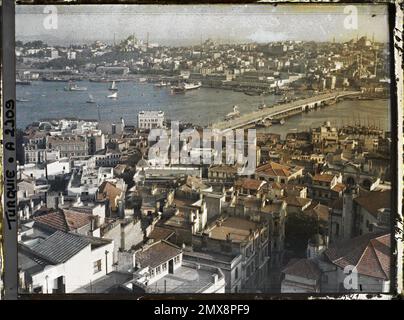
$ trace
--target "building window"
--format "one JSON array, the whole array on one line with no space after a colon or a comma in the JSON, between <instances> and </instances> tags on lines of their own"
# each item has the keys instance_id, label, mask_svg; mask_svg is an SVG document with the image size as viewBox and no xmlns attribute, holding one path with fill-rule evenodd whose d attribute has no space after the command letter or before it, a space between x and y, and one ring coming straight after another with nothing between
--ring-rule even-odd
<instances>
[{"instance_id":1,"label":"building window","mask_svg":"<svg viewBox=\"0 0 404 320\"><path fill-rule=\"evenodd\" d=\"M162 270L165 271L167 270L167 263L164 263L162 266Z\"/></svg>"},{"instance_id":2,"label":"building window","mask_svg":"<svg viewBox=\"0 0 404 320\"><path fill-rule=\"evenodd\" d=\"M38 286L40 287L35 287L33 290L34 293L42 293L43 291L43 290L42 286Z\"/></svg>"},{"instance_id":3,"label":"building window","mask_svg":"<svg viewBox=\"0 0 404 320\"><path fill-rule=\"evenodd\" d=\"M177 264L180 262L180 256L176 256L174 259L174 263Z\"/></svg>"},{"instance_id":4,"label":"building window","mask_svg":"<svg viewBox=\"0 0 404 320\"><path fill-rule=\"evenodd\" d=\"M161 272L161 268L159 265L156 269L156 275L159 275Z\"/></svg>"},{"instance_id":5,"label":"building window","mask_svg":"<svg viewBox=\"0 0 404 320\"><path fill-rule=\"evenodd\" d=\"M239 276L238 271L238 267L236 267L235 270L235 279L237 280Z\"/></svg>"},{"instance_id":6,"label":"building window","mask_svg":"<svg viewBox=\"0 0 404 320\"><path fill-rule=\"evenodd\" d=\"M155 275L155 270L153 269L151 269L150 276L152 279Z\"/></svg>"},{"instance_id":7,"label":"building window","mask_svg":"<svg viewBox=\"0 0 404 320\"><path fill-rule=\"evenodd\" d=\"M102 269L101 259L96 261L93 264L93 273L95 274L101 271Z\"/></svg>"}]
</instances>

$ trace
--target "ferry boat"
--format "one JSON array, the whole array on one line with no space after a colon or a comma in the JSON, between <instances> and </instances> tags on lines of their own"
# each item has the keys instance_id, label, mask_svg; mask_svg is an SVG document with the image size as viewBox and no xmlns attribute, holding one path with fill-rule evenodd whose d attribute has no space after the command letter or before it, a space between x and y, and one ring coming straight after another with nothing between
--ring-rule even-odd
<instances>
[{"instance_id":1,"label":"ferry boat","mask_svg":"<svg viewBox=\"0 0 404 320\"><path fill-rule=\"evenodd\" d=\"M116 83L114 80L109 88L110 91L118 91L118 88L116 87Z\"/></svg>"},{"instance_id":2,"label":"ferry boat","mask_svg":"<svg viewBox=\"0 0 404 320\"><path fill-rule=\"evenodd\" d=\"M46 77L46 76L42 78L42 81L47 82L69 82L69 79L57 77L57 76L50 77Z\"/></svg>"},{"instance_id":3,"label":"ferry boat","mask_svg":"<svg viewBox=\"0 0 404 320\"><path fill-rule=\"evenodd\" d=\"M118 94L119 93L115 92L112 94L107 96L107 98L113 99L117 99L118 97L117 93Z\"/></svg>"},{"instance_id":4,"label":"ferry boat","mask_svg":"<svg viewBox=\"0 0 404 320\"><path fill-rule=\"evenodd\" d=\"M63 89L66 91L87 91L87 88L85 87L78 87L75 83L71 82L69 82L68 86Z\"/></svg>"},{"instance_id":5,"label":"ferry boat","mask_svg":"<svg viewBox=\"0 0 404 320\"><path fill-rule=\"evenodd\" d=\"M89 95L89 99L85 102L87 103L91 103L91 104L95 103L95 101L92 95L90 93Z\"/></svg>"},{"instance_id":6,"label":"ferry boat","mask_svg":"<svg viewBox=\"0 0 404 320\"><path fill-rule=\"evenodd\" d=\"M195 82L193 83L183 83L183 86L185 90L191 90L200 88L202 85L202 83L200 82Z\"/></svg>"},{"instance_id":7,"label":"ferry boat","mask_svg":"<svg viewBox=\"0 0 404 320\"><path fill-rule=\"evenodd\" d=\"M195 82L193 83L182 83L176 86L172 86L171 88L171 92L175 94L178 93L183 93L189 90L192 90L200 88L202 85L202 83L200 82Z\"/></svg>"},{"instance_id":8,"label":"ferry boat","mask_svg":"<svg viewBox=\"0 0 404 320\"><path fill-rule=\"evenodd\" d=\"M154 86L158 88L165 87L170 85L170 82L168 82L162 81L158 83L154 85Z\"/></svg>"}]
</instances>

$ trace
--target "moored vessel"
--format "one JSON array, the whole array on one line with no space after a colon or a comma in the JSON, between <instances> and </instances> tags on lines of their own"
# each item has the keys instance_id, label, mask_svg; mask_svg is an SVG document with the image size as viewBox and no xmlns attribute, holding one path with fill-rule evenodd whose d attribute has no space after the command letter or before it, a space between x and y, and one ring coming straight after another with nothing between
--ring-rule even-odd
<instances>
[{"instance_id":1,"label":"moored vessel","mask_svg":"<svg viewBox=\"0 0 404 320\"><path fill-rule=\"evenodd\" d=\"M66 91L87 91L87 88L85 87L79 87L74 83L70 81L68 85L63 89Z\"/></svg>"}]
</instances>

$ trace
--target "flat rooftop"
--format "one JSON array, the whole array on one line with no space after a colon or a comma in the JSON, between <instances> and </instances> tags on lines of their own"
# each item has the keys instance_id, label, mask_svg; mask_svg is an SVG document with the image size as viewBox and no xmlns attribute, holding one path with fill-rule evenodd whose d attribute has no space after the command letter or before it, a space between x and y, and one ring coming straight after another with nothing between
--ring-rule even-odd
<instances>
[{"instance_id":1,"label":"flat rooftop","mask_svg":"<svg viewBox=\"0 0 404 320\"><path fill-rule=\"evenodd\" d=\"M184 251L183 254L183 259L189 260L195 262L203 262L204 260L224 263L229 264L238 257L238 255L232 254L225 254L208 251L204 252L200 251Z\"/></svg>"},{"instance_id":2,"label":"flat rooftop","mask_svg":"<svg viewBox=\"0 0 404 320\"><path fill-rule=\"evenodd\" d=\"M220 225L216 224L210 231L210 238L221 240L226 240L227 236L233 241L238 242L242 241L247 240L250 234L250 230L257 230L258 224L252 221L245 219L237 217L228 217Z\"/></svg>"},{"instance_id":3,"label":"flat rooftop","mask_svg":"<svg viewBox=\"0 0 404 320\"><path fill-rule=\"evenodd\" d=\"M213 275L216 274L220 277L220 275L216 272L208 270L202 267L198 270L195 265L195 267L186 265L183 265L177 269L176 269L174 274L169 274L160 279L156 282L152 283L148 288L150 290L155 293L168 293L172 292L179 293L194 293L198 292L202 289L210 284L213 284Z\"/></svg>"},{"instance_id":4,"label":"flat rooftop","mask_svg":"<svg viewBox=\"0 0 404 320\"><path fill-rule=\"evenodd\" d=\"M122 285L133 278L132 274L121 272L113 271L89 284L78 289L72 293L107 293L111 290L120 285Z\"/></svg>"}]
</instances>

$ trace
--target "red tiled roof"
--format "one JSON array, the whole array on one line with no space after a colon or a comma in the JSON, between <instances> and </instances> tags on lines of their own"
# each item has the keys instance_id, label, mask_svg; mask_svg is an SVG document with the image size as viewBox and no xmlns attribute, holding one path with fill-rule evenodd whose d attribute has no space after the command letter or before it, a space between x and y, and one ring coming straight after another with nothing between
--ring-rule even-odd
<instances>
[{"instance_id":1,"label":"red tiled roof","mask_svg":"<svg viewBox=\"0 0 404 320\"><path fill-rule=\"evenodd\" d=\"M385 191L361 191L358 197L353 200L365 209L371 214L376 217L377 217L379 209L386 208L391 208L391 193L389 189Z\"/></svg>"},{"instance_id":2,"label":"red tiled roof","mask_svg":"<svg viewBox=\"0 0 404 320\"><path fill-rule=\"evenodd\" d=\"M344 268L349 265L355 266L359 274L360 274L385 280L390 280L390 233L382 233L369 233L343 242L331 247L324 252L325 256L334 264L341 268Z\"/></svg>"},{"instance_id":3,"label":"red tiled roof","mask_svg":"<svg viewBox=\"0 0 404 320\"><path fill-rule=\"evenodd\" d=\"M345 184L339 183L338 183L332 188L330 189L332 190L339 193L340 192L344 191L346 188Z\"/></svg>"},{"instance_id":4,"label":"red tiled roof","mask_svg":"<svg viewBox=\"0 0 404 320\"><path fill-rule=\"evenodd\" d=\"M114 210L116 209L115 200L117 197L121 196L122 192L122 190L115 185L115 184L108 181L104 181L99 187L98 189L97 200L102 200L109 199L110 203L111 209Z\"/></svg>"},{"instance_id":5,"label":"red tiled roof","mask_svg":"<svg viewBox=\"0 0 404 320\"><path fill-rule=\"evenodd\" d=\"M149 266L153 268L158 266L181 254L182 250L173 244L166 241L162 240L140 250L135 253L135 259L136 263L139 263L142 268Z\"/></svg>"},{"instance_id":6,"label":"red tiled roof","mask_svg":"<svg viewBox=\"0 0 404 320\"><path fill-rule=\"evenodd\" d=\"M324 221L328 221L329 219L330 212L330 208L326 206L319 203L311 203L309 207L304 210L305 213L310 216L319 220Z\"/></svg>"},{"instance_id":7,"label":"red tiled roof","mask_svg":"<svg viewBox=\"0 0 404 320\"><path fill-rule=\"evenodd\" d=\"M91 216L84 213L67 210L57 211L49 213L44 215L38 216L33 218L35 222L44 225L53 229L62 231L67 232L76 230L90 223L91 221Z\"/></svg>"},{"instance_id":8,"label":"red tiled roof","mask_svg":"<svg viewBox=\"0 0 404 320\"><path fill-rule=\"evenodd\" d=\"M270 163L259 166L256 170L257 173L263 173L270 176L279 176L288 177L292 174L291 169L289 166L282 165L274 162L270 162Z\"/></svg>"},{"instance_id":9,"label":"red tiled roof","mask_svg":"<svg viewBox=\"0 0 404 320\"><path fill-rule=\"evenodd\" d=\"M308 259L292 259L282 271L282 273L296 276L308 279L317 280L319 280L321 275L321 271L317 265L312 261Z\"/></svg>"},{"instance_id":10,"label":"red tiled roof","mask_svg":"<svg viewBox=\"0 0 404 320\"><path fill-rule=\"evenodd\" d=\"M240 188L252 190L259 190L262 185L266 184L266 182L261 180L244 178L245 179L240 179L236 181L235 186Z\"/></svg>"},{"instance_id":11,"label":"red tiled roof","mask_svg":"<svg viewBox=\"0 0 404 320\"><path fill-rule=\"evenodd\" d=\"M156 240L166 240L175 233L173 232L175 231L168 229L157 226L155 226L153 230L149 235L148 238Z\"/></svg>"},{"instance_id":12,"label":"red tiled roof","mask_svg":"<svg viewBox=\"0 0 404 320\"><path fill-rule=\"evenodd\" d=\"M288 206L303 207L309 203L311 203L312 200L308 198L302 198L294 196L289 196L282 199L283 200L287 203Z\"/></svg>"},{"instance_id":13,"label":"red tiled roof","mask_svg":"<svg viewBox=\"0 0 404 320\"><path fill-rule=\"evenodd\" d=\"M331 182L334 178L335 176L331 174L315 174L314 178L313 176L313 181L327 182Z\"/></svg>"}]
</instances>

